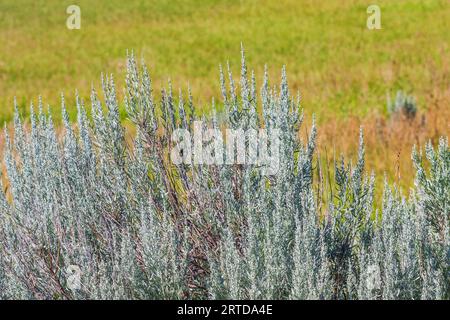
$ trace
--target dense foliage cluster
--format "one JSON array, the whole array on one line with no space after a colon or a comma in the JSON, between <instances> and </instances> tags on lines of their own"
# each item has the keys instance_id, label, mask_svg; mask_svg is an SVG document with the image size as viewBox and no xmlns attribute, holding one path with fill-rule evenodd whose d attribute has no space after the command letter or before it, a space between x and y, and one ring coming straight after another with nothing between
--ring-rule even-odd
<instances>
[{"instance_id":1,"label":"dense foliage cluster","mask_svg":"<svg viewBox=\"0 0 450 320\"><path fill-rule=\"evenodd\" d=\"M413 96L405 94L404 92L400 90L397 93L393 102L388 95L387 104L387 109L390 116L403 116L408 119L412 119L416 116L418 108L415 98Z\"/></svg>"},{"instance_id":2,"label":"dense foliage cluster","mask_svg":"<svg viewBox=\"0 0 450 320\"><path fill-rule=\"evenodd\" d=\"M76 127L70 124L62 98L64 131L61 136L56 133L51 115L45 115L40 101L37 114L31 108L30 131L25 128L20 116L16 111L13 136L5 129L6 142L4 157L7 175L0 193L0 298L5 299L284 299L449 299L449 244L450 153L447 139L442 138L435 149L430 143L426 149L427 165L419 152L412 152L417 172L416 185L406 199L395 187L385 185L382 208L375 210L373 205L374 177L365 172L363 136L361 132L359 155L355 165L337 160L332 185L333 194L325 210L318 210L317 199L321 197L313 189L316 130L314 124L306 142L297 135L302 118L298 99L291 98L284 69L280 88L269 86L267 74L258 95L253 73L249 76L243 56L240 83L237 87L228 67L228 78L220 71L224 111L218 112L213 102L211 116L197 116L191 95L184 101L182 94L176 99L170 86L162 91L159 104L154 100L148 71L131 56L128 60L125 103L129 119L134 123L136 134L131 143L121 123L113 78L106 77L103 82L103 103L93 89L89 116L82 100L77 98L78 117ZM168 155L173 143L171 135L176 128L190 128L195 119L202 119L215 127L280 129L282 140L278 173L270 176L261 173L261 168L254 164L192 165L171 163ZM76 267L81 271L80 284L77 288L70 281Z\"/></svg>"}]
</instances>

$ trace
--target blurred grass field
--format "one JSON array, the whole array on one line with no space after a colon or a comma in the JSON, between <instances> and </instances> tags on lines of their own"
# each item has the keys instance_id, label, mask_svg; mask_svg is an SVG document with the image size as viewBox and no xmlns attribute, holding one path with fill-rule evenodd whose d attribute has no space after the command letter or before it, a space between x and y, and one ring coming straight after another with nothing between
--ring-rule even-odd
<instances>
[{"instance_id":1,"label":"blurred grass field","mask_svg":"<svg viewBox=\"0 0 450 320\"><path fill-rule=\"evenodd\" d=\"M189 81L199 103L207 104L212 96L219 96L218 77L218 64L230 60L233 69L238 75L240 42L244 42L250 66L254 67L260 80L266 62L274 80L278 80L280 67L286 63L291 87L302 92L307 113L316 113L320 122L352 115L365 115L372 109L384 111L386 92L403 89L416 95L421 105L425 104L425 95L434 89L445 89L449 86L450 38L450 2L446 0L413 0L375 1L381 7L382 30L371 31L366 28L366 7L374 1L338 0L324 1L302 0L234 0L112 1L1 0L0 5L0 120L10 120L14 95L24 108L40 94L47 103L57 108L61 91L71 99L76 88L84 98L88 98L91 84L99 87L100 72L114 73L118 84L122 84L126 49L132 49L150 65L156 88L170 77L175 87L186 88ZM66 29L66 7L75 3L81 7L81 30Z\"/></svg>"},{"instance_id":2,"label":"blurred grass field","mask_svg":"<svg viewBox=\"0 0 450 320\"><path fill-rule=\"evenodd\" d=\"M127 49L134 50L139 58L143 57L150 68L156 93L170 77L175 89L179 87L185 90L189 81L197 105L207 107L212 97L220 97L218 65L230 60L234 75L239 74L240 54L240 42L245 45L249 67L254 67L260 86L264 67L267 63L273 83L279 80L279 71L284 63L287 67L290 86L293 92L300 90L306 115L316 114L319 124L324 128L320 137L324 147L353 155L358 135L350 136L360 123L370 123L372 119L386 117L386 93L394 94L400 89L413 94L417 99L421 112L444 118L434 123L427 122L425 131L413 141L393 135L389 138L392 147L384 146L373 132L374 152L369 153L369 163L382 180L384 170L391 176L395 176L393 161L401 162L403 167L409 167L410 146L441 134L448 135L448 119L450 80L450 0L330 0L326 1L306 0L233 0L110 1L0 0L0 123L11 121L13 110L13 97L17 98L20 109L26 115L31 101L36 102L40 94L58 119L61 91L65 94L67 103L72 105L72 118L75 89L88 102L91 85L100 88L100 73L114 73L120 96L125 72L125 57ZM371 31L366 28L367 8L372 2L380 6L382 29ZM66 7L72 3L81 7L81 30L66 29ZM412 180L412 170L403 174L406 187ZM395 154L388 160L385 154L391 152L390 147ZM375 124L367 130L377 130ZM402 155L395 155L399 147ZM399 127L412 125L401 123ZM400 147L395 139L402 141Z\"/></svg>"}]
</instances>

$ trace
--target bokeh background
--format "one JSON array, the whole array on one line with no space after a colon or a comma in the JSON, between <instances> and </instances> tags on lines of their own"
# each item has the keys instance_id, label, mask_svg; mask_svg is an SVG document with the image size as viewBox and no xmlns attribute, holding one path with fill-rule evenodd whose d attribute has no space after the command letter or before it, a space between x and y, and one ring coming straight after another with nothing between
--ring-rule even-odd
<instances>
[{"instance_id":1,"label":"bokeh background","mask_svg":"<svg viewBox=\"0 0 450 320\"><path fill-rule=\"evenodd\" d=\"M153 0L147 1L97 0L64 1L56 0L0 0L0 122L7 125L12 118L14 96L25 119L29 111L29 105L41 95L45 105L49 104L55 118L59 119L60 96L63 92L74 120L75 89L88 103L91 85L100 89L100 73L114 73L120 98L124 81L126 51L133 50L138 58L143 58L150 69L156 94L170 77L174 88L186 90L189 82L198 109L208 109L212 98L220 99L218 64L229 62L234 74L239 74L241 41L245 47L249 67L255 70L259 87L266 63L274 85L279 79L281 66L286 64L291 92L300 91L308 125L314 113L319 125L319 153L317 167L325 176L340 152L350 157L356 154L359 126L365 127L368 168L375 171L378 183L383 183L384 176L407 190L413 180L410 152L413 144L423 145L429 138L435 143L440 135L448 135L450 106L450 0L223 0ZM387 112L386 98L389 93L393 98L399 89L415 97L419 111L414 118L394 117ZM66 8L73 3L81 8L81 30L69 30L66 26ZM367 6L377 4L381 9L382 30L367 30ZM307 125L300 134L307 135Z\"/></svg>"}]
</instances>

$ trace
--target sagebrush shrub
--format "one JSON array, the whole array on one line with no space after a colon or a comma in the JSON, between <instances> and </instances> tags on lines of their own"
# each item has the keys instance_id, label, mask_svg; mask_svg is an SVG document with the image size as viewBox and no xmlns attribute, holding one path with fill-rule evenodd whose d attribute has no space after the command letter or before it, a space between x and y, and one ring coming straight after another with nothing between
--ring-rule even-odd
<instances>
[{"instance_id":1,"label":"sagebrush shrub","mask_svg":"<svg viewBox=\"0 0 450 320\"><path fill-rule=\"evenodd\" d=\"M412 153L417 172L416 184L407 199L393 186L385 185L382 208L375 211L373 202L374 176L365 174L363 131L356 166L342 161L336 162L333 196L324 213L316 207L317 195L313 189L316 129L313 124L308 141L301 141L297 134L302 121L298 97L294 100L290 94L284 68L279 89L271 87L266 73L258 96L254 73L249 77L243 54L239 92L228 67L228 82L220 69L223 111L217 110L213 101L212 115L197 117L190 92L187 100L174 97L171 86L163 90L159 103L153 98L150 77L145 65L140 70L133 56L128 57L125 102L128 116L136 128L136 134L130 146L119 117L119 106L112 77L103 78L103 102L92 90L90 118L82 100L77 98L78 117L76 127L70 123L62 100L64 132L60 138L56 133L51 116L44 113L41 100L36 114L31 106L30 130L26 130L17 110L14 121L14 139L5 128L6 146L4 152L7 180L0 194L0 294L2 299L162 299L208 298L241 299L449 299L449 177L450 155L447 139L442 138L436 151L429 143L426 149L429 171L418 152ZM254 164L208 165L171 163L168 154L173 144L171 133L178 128L191 128L194 119L208 120L211 127L280 129L281 135L279 170L275 175L264 175L260 166ZM74 265L81 270L81 286L74 288L70 281Z\"/></svg>"},{"instance_id":2,"label":"sagebrush shrub","mask_svg":"<svg viewBox=\"0 0 450 320\"><path fill-rule=\"evenodd\" d=\"M387 109L390 116L403 116L409 119L414 119L418 110L416 99L412 96L404 93L404 91L398 90L396 96L393 102L388 95L387 104Z\"/></svg>"}]
</instances>

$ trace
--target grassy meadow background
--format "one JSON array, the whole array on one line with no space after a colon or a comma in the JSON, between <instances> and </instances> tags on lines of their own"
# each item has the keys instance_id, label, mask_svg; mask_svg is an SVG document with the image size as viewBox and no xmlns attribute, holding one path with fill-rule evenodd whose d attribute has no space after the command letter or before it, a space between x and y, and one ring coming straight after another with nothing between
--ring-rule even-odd
<instances>
[{"instance_id":1,"label":"grassy meadow background","mask_svg":"<svg viewBox=\"0 0 450 320\"><path fill-rule=\"evenodd\" d=\"M36 104L39 94L58 120L61 91L65 94L67 104L71 105L71 117L75 119L73 104L76 89L88 103L91 85L100 89L100 73L114 73L120 97L124 83L126 50L133 49L139 58L143 57L150 68L156 94L170 77L174 88L186 89L189 82L196 104L201 108L208 108L212 97L220 98L218 65L229 60L234 74L239 75L240 43L245 45L249 67L254 68L260 87L264 67L267 63L273 84L278 81L281 67L285 63L292 92L301 91L307 124L314 113L319 124L320 164L324 176L336 153L354 157L357 147L359 126L363 125L365 130L368 168L376 171L378 184L383 182L385 172L390 181L396 181L406 189L414 178L409 154L413 144L422 145L428 138L436 142L439 135L448 135L450 108L450 0L326 0L210 0L110 1L0 0L0 123L7 123L12 119L14 96L25 117L32 101ZM414 120L390 119L386 111L386 94L393 96L400 89L414 95L418 101L419 113ZM382 30L371 31L366 28L367 8L372 3L381 7ZM81 7L81 30L66 29L66 7L72 3ZM302 134L308 134L304 125Z\"/></svg>"}]
</instances>

